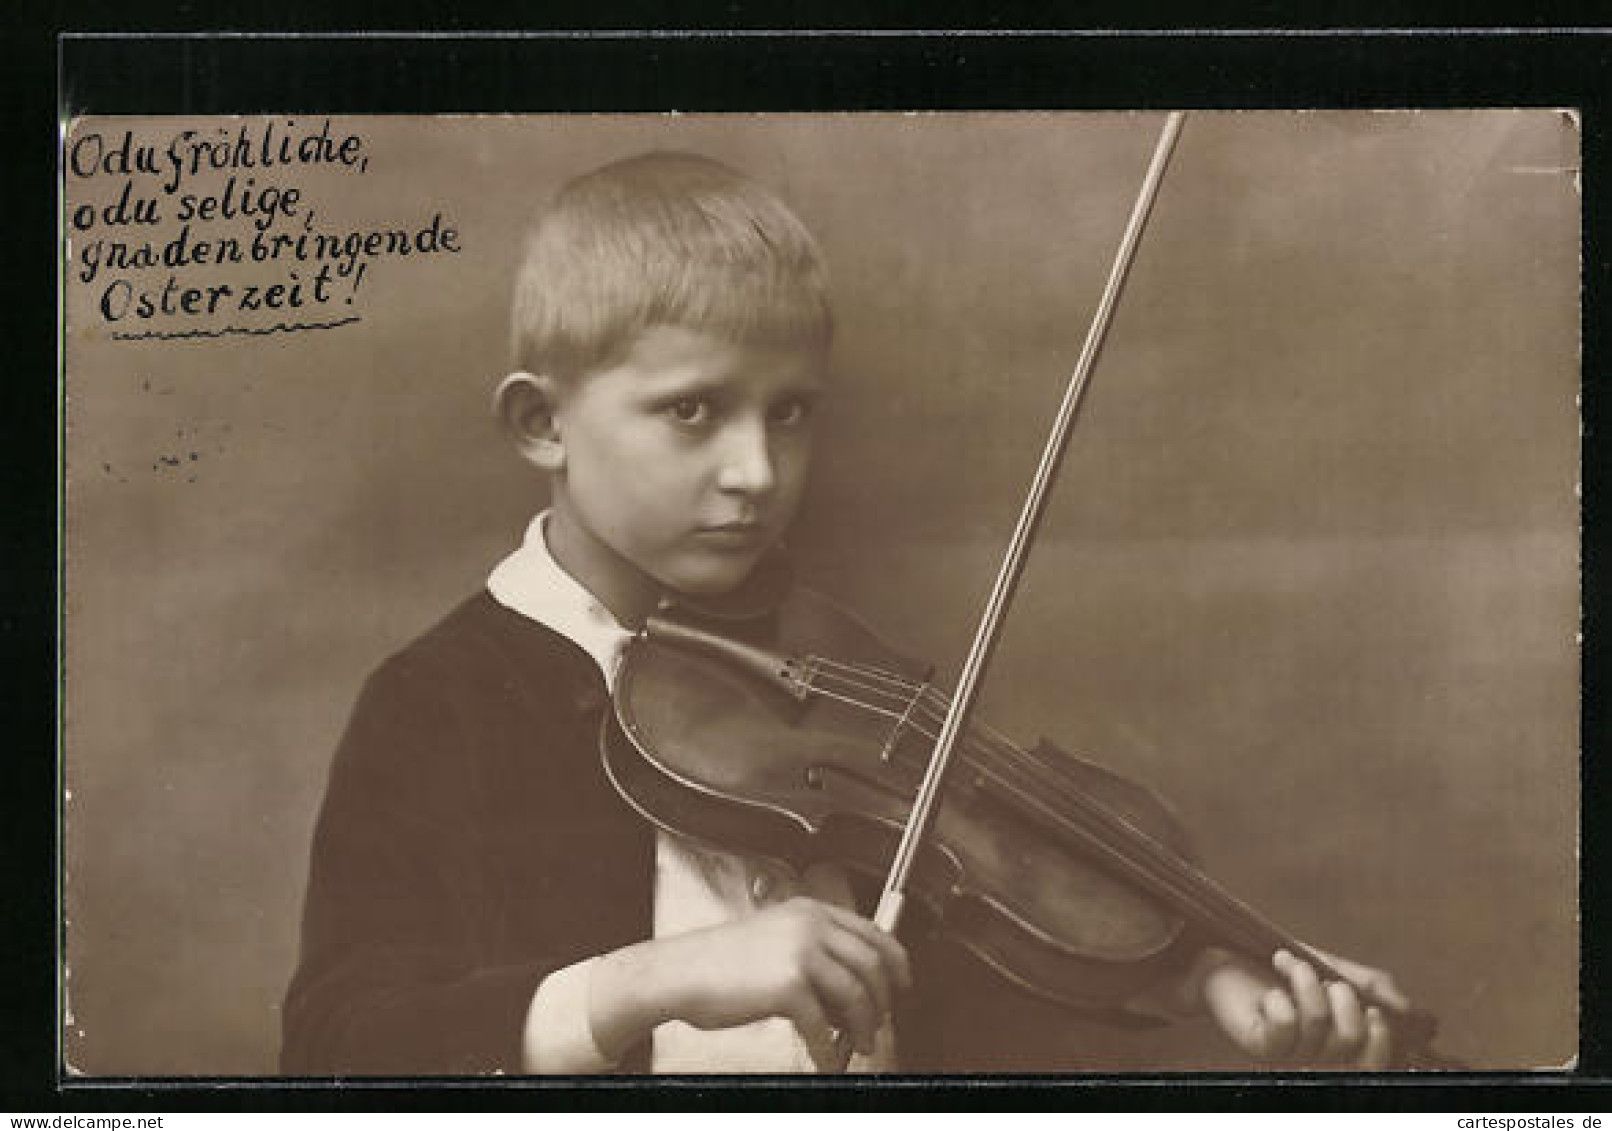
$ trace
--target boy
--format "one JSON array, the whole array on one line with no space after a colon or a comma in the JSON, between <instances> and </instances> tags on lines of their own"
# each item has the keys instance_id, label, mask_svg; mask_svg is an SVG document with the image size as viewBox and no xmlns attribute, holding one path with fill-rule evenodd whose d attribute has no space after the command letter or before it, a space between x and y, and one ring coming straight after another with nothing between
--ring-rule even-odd
<instances>
[{"instance_id":1,"label":"boy","mask_svg":"<svg viewBox=\"0 0 1612 1131\"><path fill-rule=\"evenodd\" d=\"M837 1040L855 1044L858 1070L979 1070L978 1051L936 1039L948 997L924 981L929 964L856 913L846 876L829 866L803 874L654 832L613 793L594 753L615 659L632 632L668 595L719 596L739 587L788 526L801 496L813 443L813 407L824 392L831 322L818 248L796 217L772 195L718 163L689 155L653 154L608 166L567 185L532 233L512 314L517 371L498 388L496 410L523 456L550 476L551 505L479 592L368 680L337 754L313 846L300 964L285 1000L283 1067L293 1073L810 1072L834 1065ZM1161 999L1205 1007L1237 1046L1256 1056L1377 1068L1387 1063L1386 1022L1346 984L1322 984L1308 965L1283 953L1269 972L1206 950ZM1392 1002L1403 1000L1380 972L1342 964Z\"/></svg>"}]
</instances>

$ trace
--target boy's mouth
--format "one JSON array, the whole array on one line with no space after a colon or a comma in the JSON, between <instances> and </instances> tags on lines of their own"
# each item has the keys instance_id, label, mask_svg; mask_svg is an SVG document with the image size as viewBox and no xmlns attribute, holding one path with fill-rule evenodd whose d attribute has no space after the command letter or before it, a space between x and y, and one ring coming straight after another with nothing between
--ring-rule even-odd
<instances>
[{"instance_id":1,"label":"boy's mouth","mask_svg":"<svg viewBox=\"0 0 1612 1131\"><path fill-rule=\"evenodd\" d=\"M768 528L764 523L753 521L736 521L727 523L706 525L698 528L697 537L701 542L718 548L733 549L752 549L764 543L768 536Z\"/></svg>"}]
</instances>

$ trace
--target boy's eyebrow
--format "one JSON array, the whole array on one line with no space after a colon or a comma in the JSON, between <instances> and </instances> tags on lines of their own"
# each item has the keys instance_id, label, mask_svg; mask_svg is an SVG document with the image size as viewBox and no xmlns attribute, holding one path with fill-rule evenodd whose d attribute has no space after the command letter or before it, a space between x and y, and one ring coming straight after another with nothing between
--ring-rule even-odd
<instances>
[{"instance_id":1,"label":"boy's eyebrow","mask_svg":"<svg viewBox=\"0 0 1612 1131\"><path fill-rule=\"evenodd\" d=\"M742 371L725 374L663 372L647 375L644 395L652 397L722 392L746 382L746 374ZM778 383L775 392L798 396L819 396L826 392L828 383L822 374L804 374Z\"/></svg>"}]
</instances>

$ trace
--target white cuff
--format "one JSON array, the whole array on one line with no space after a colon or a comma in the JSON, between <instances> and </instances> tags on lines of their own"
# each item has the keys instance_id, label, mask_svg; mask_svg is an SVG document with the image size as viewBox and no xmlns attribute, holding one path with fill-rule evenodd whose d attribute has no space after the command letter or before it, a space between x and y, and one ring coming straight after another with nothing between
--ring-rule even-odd
<instances>
[{"instance_id":1,"label":"white cuff","mask_svg":"<svg viewBox=\"0 0 1612 1131\"><path fill-rule=\"evenodd\" d=\"M526 1018L523 1036L523 1060L526 1071L535 1074L587 1074L603 1072L615 1066L598 1048L592 1033L589 1004L592 969L597 960L596 956L549 974L535 990Z\"/></svg>"}]
</instances>

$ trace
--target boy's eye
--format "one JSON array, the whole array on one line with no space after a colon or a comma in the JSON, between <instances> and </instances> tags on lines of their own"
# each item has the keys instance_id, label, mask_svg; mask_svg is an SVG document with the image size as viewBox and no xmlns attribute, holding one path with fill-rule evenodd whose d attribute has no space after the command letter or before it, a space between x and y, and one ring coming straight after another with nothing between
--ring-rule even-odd
<instances>
[{"instance_id":1,"label":"boy's eye","mask_svg":"<svg viewBox=\"0 0 1612 1131\"><path fill-rule=\"evenodd\" d=\"M682 397L667 406L667 410L673 419L681 424L694 425L705 423L712 417L712 407L710 401L702 397Z\"/></svg>"},{"instance_id":2,"label":"boy's eye","mask_svg":"<svg viewBox=\"0 0 1612 1131\"><path fill-rule=\"evenodd\" d=\"M813 407L811 402L803 398L790 398L773 406L769 414L773 425L791 427L804 423L810 417Z\"/></svg>"}]
</instances>

